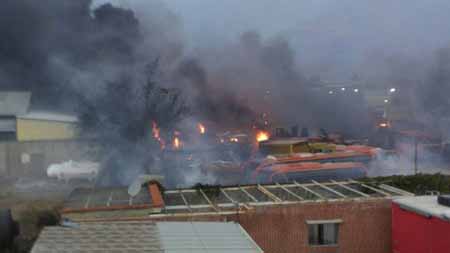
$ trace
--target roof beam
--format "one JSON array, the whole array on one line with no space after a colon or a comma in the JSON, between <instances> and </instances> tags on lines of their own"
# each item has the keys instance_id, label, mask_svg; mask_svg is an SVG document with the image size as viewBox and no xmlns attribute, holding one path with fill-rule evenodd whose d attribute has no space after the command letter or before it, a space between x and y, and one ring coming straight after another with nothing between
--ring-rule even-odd
<instances>
[{"instance_id":1,"label":"roof beam","mask_svg":"<svg viewBox=\"0 0 450 253\"><path fill-rule=\"evenodd\" d=\"M295 181L293 181L295 185L301 188L306 191L311 193L317 197L321 199L325 199L327 198L318 193L308 188L307 187L300 184L294 180Z\"/></svg>"},{"instance_id":2,"label":"roof beam","mask_svg":"<svg viewBox=\"0 0 450 253\"><path fill-rule=\"evenodd\" d=\"M112 200L113 192L111 192L107 201L106 206L110 206Z\"/></svg>"},{"instance_id":3,"label":"roof beam","mask_svg":"<svg viewBox=\"0 0 450 253\"><path fill-rule=\"evenodd\" d=\"M337 195L343 198L348 198L348 196L333 189L318 182L314 180L311 180L314 184L320 187Z\"/></svg>"},{"instance_id":4,"label":"roof beam","mask_svg":"<svg viewBox=\"0 0 450 253\"><path fill-rule=\"evenodd\" d=\"M265 188L261 185L258 184L257 186L258 190L262 192L262 193L266 195L272 200L276 202L283 202L283 200L282 200L272 193Z\"/></svg>"},{"instance_id":5,"label":"roof beam","mask_svg":"<svg viewBox=\"0 0 450 253\"><path fill-rule=\"evenodd\" d=\"M339 186L350 191L360 195L364 197L371 197L371 196L362 192L352 188L346 185L336 181L332 180L331 181L335 183Z\"/></svg>"},{"instance_id":6,"label":"roof beam","mask_svg":"<svg viewBox=\"0 0 450 253\"><path fill-rule=\"evenodd\" d=\"M380 188L384 190L393 192L399 194L403 196L415 196L414 194L397 188L384 184L382 184L378 186L380 187Z\"/></svg>"},{"instance_id":7,"label":"roof beam","mask_svg":"<svg viewBox=\"0 0 450 253\"><path fill-rule=\"evenodd\" d=\"M358 182L354 180L350 179L349 181L353 183L358 184L365 188L369 189L376 192L388 197L389 197L393 196L391 194L378 189L365 184L360 182Z\"/></svg>"},{"instance_id":8,"label":"roof beam","mask_svg":"<svg viewBox=\"0 0 450 253\"><path fill-rule=\"evenodd\" d=\"M259 202L257 199L246 190L243 188L239 186L239 189L243 192L251 199L255 202Z\"/></svg>"},{"instance_id":9,"label":"roof beam","mask_svg":"<svg viewBox=\"0 0 450 253\"><path fill-rule=\"evenodd\" d=\"M183 194L181 190L179 190L179 193L183 201L187 207L190 213L191 211L192 213L192 210L188 202Z\"/></svg>"},{"instance_id":10,"label":"roof beam","mask_svg":"<svg viewBox=\"0 0 450 253\"><path fill-rule=\"evenodd\" d=\"M176 205L174 206L166 206L165 209L168 210L182 210L189 209L189 208L188 206L184 205ZM211 207L208 205L194 205L190 206L190 207L194 212L196 210L194 209L206 208Z\"/></svg>"},{"instance_id":11,"label":"roof beam","mask_svg":"<svg viewBox=\"0 0 450 253\"><path fill-rule=\"evenodd\" d=\"M200 187L199 190L201 194L204 198L215 211L218 212L220 211L213 203L209 198Z\"/></svg>"},{"instance_id":12,"label":"roof beam","mask_svg":"<svg viewBox=\"0 0 450 253\"><path fill-rule=\"evenodd\" d=\"M278 183L275 184L285 191L292 195L296 198L302 201L303 199L304 201L304 198L293 192L286 187L282 185L281 185Z\"/></svg>"},{"instance_id":13,"label":"roof beam","mask_svg":"<svg viewBox=\"0 0 450 253\"><path fill-rule=\"evenodd\" d=\"M90 202L91 202L92 194L94 193L94 189L93 187L87 198L85 203L84 208L87 208L85 209L89 208Z\"/></svg>"},{"instance_id":14,"label":"roof beam","mask_svg":"<svg viewBox=\"0 0 450 253\"><path fill-rule=\"evenodd\" d=\"M235 204L240 203L231 198L232 197L228 195L225 191L225 189L224 191L221 187L220 190L229 201Z\"/></svg>"}]
</instances>

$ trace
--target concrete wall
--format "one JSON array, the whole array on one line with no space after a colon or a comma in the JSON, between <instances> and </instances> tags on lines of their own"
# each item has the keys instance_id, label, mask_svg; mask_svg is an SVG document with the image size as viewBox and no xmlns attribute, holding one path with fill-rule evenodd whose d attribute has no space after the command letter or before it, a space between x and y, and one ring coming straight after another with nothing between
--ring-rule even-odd
<instances>
[{"instance_id":1,"label":"concrete wall","mask_svg":"<svg viewBox=\"0 0 450 253\"><path fill-rule=\"evenodd\" d=\"M258 207L254 211L238 215L198 217L182 218L164 218L160 220L177 220L192 221L196 220L211 221L234 221L240 223L247 232L266 253L362 253L391 253L391 201L387 199L379 199L377 200L324 202L306 203L284 206ZM307 220L325 220L328 219L342 219L339 230L338 246L308 246L308 237Z\"/></svg>"},{"instance_id":2,"label":"concrete wall","mask_svg":"<svg viewBox=\"0 0 450 253\"><path fill-rule=\"evenodd\" d=\"M17 140L20 141L50 140L61 140L72 139L76 137L75 125L74 123L66 122L51 121L28 119L17 119Z\"/></svg>"},{"instance_id":3,"label":"concrete wall","mask_svg":"<svg viewBox=\"0 0 450 253\"><path fill-rule=\"evenodd\" d=\"M86 141L76 140L66 140L62 141L41 141L19 142L0 142L0 176L23 177L46 177L46 168L51 164L71 160L82 160L89 159L89 155L94 148L95 150L95 145Z\"/></svg>"}]
</instances>

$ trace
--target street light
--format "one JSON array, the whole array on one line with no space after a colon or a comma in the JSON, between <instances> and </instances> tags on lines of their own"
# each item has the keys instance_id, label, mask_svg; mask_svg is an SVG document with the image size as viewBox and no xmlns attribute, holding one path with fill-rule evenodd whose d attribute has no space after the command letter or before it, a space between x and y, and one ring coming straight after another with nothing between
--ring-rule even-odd
<instances>
[{"instance_id":1,"label":"street light","mask_svg":"<svg viewBox=\"0 0 450 253\"><path fill-rule=\"evenodd\" d=\"M330 94L330 95L334 93L333 91L329 91L328 94Z\"/></svg>"},{"instance_id":2,"label":"street light","mask_svg":"<svg viewBox=\"0 0 450 253\"><path fill-rule=\"evenodd\" d=\"M344 87L342 87L341 90L344 91L347 89Z\"/></svg>"},{"instance_id":3,"label":"street light","mask_svg":"<svg viewBox=\"0 0 450 253\"><path fill-rule=\"evenodd\" d=\"M390 91L390 93L392 93L396 92L396 88L392 88L388 91Z\"/></svg>"},{"instance_id":4,"label":"street light","mask_svg":"<svg viewBox=\"0 0 450 253\"><path fill-rule=\"evenodd\" d=\"M384 103L388 103L390 101L388 99L384 99Z\"/></svg>"},{"instance_id":5,"label":"street light","mask_svg":"<svg viewBox=\"0 0 450 253\"><path fill-rule=\"evenodd\" d=\"M356 93L360 92L359 91L359 89L355 88L354 91Z\"/></svg>"}]
</instances>

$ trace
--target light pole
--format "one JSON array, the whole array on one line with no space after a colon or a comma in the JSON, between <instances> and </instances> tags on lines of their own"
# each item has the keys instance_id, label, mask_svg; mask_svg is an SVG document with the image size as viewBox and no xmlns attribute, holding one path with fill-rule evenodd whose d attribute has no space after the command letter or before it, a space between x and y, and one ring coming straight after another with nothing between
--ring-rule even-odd
<instances>
[{"instance_id":1,"label":"light pole","mask_svg":"<svg viewBox=\"0 0 450 253\"><path fill-rule=\"evenodd\" d=\"M418 144L417 135L414 139L414 174L417 174L418 166L417 168L418 158Z\"/></svg>"}]
</instances>

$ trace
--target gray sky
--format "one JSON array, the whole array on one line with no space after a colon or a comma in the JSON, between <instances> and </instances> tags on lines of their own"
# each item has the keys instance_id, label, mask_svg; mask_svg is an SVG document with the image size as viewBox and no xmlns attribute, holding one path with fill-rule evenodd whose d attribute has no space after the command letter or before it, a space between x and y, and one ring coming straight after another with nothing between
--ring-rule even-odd
<instances>
[{"instance_id":1,"label":"gray sky","mask_svg":"<svg viewBox=\"0 0 450 253\"><path fill-rule=\"evenodd\" d=\"M223 44L235 40L240 33L247 30L257 30L265 37L280 35L288 38L297 54L297 59L303 70L309 74L318 74L331 79L347 79L354 73L360 72L373 57L388 57L394 55L404 55L415 58L421 58L438 48L449 45L450 41L450 1L442 0L335 0L214 0L110 0L136 10L142 15L146 9L151 9L155 2L161 2L179 17L187 51L197 48L208 47L219 47ZM376 59L377 64L383 60ZM105 2L109 0L98 0Z\"/></svg>"}]
</instances>

